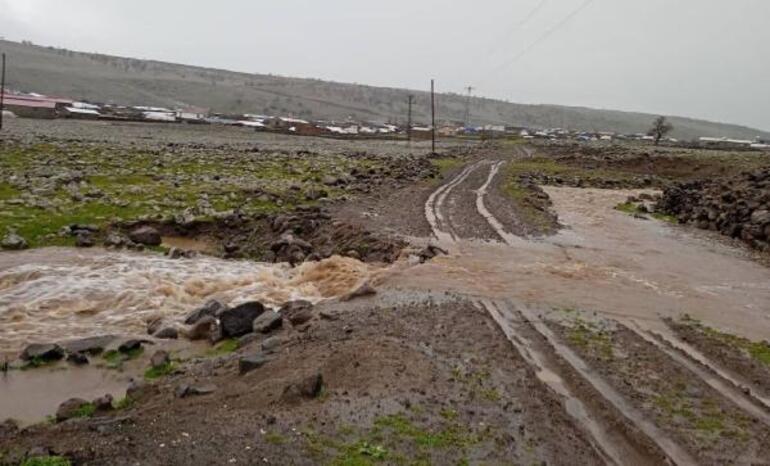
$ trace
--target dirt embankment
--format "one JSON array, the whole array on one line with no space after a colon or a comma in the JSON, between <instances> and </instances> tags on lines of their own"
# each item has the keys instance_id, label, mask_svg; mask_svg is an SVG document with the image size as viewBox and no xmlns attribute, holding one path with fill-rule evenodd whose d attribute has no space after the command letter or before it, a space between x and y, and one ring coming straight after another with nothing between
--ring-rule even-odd
<instances>
[{"instance_id":1,"label":"dirt embankment","mask_svg":"<svg viewBox=\"0 0 770 466\"><path fill-rule=\"evenodd\" d=\"M658 206L662 210L677 217L680 222L692 224L702 229L718 231L725 235L742 240L754 248L765 251L770 250L770 168L746 173L728 179L702 180L678 184L665 189Z\"/></svg>"}]
</instances>

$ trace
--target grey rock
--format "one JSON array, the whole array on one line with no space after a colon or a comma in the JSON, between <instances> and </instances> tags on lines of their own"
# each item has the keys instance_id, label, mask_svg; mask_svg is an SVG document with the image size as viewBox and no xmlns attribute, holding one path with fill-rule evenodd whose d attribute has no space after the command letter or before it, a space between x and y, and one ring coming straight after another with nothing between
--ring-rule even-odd
<instances>
[{"instance_id":1,"label":"grey rock","mask_svg":"<svg viewBox=\"0 0 770 466\"><path fill-rule=\"evenodd\" d=\"M120 248L129 244L130 240L125 236L120 233L116 232L110 232L107 236L104 241L104 245L108 247Z\"/></svg>"},{"instance_id":2,"label":"grey rock","mask_svg":"<svg viewBox=\"0 0 770 466\"><path fill-rule=\"evenodd\" d=\"M140 349L144 343L150 343L149 341L140 339L128 339L120 344L118 347L118 351L122 353L126 353Z\"/></svg>"},{"instance_id":3,"label":"grey rock","mask_svg":"<svg viewBox=\"0 0 770 466\"><path fill-rule=\"evenodd\" d=\"M91 234L85 231L81 231L76 235L75 244L76 247L83 247L81 248L93 247L95 243Z\"/></svg>"},{"instance_id":4,"label":"grey rock","mask_svg":"<svg viewBox=\"0 0 770 466\"><path fill-rule=\"evenodd\" d=\"M321 373L316 373L286 387L282 395L282 400L292 403L298 402L304 399L311 399L316 398L323 392L323 378Z\"/></svg>"},{"instance_id":5,"label":"grey rock","mask_svg":"<svg viewBox=\"0 0 770 466\"><path fill-rule=\"evenodd\" d=\"M88 358L85 354L81 353L72 353L67 356L67 361L72 363L76 365L85 365L89 364L89 360Z\"/></svg>"},{"instance_id":6,"label":"grey rock","mask_svg":"<svg viewBox=\"0 0 770 466\"><path fill-rule=\"evenodd\" d=\"M204 317L207 316L211 316L215 317L220 313L226 310L227 306L215 299L211 299L201 306L190 312L185 319L184 323L188 325L193 325Z\"/></svg>"},{"instance_id":7,"label":"grey rock","mask_svg":"<svg viewBox=\"0 0 770 466\"><path fill-rule=\"evenodd\" d=\"M170 362L170 356L168 352L164 350L157 350L152 356L150 360L151 367L155 368L159 368L169 364Z\"/></svg>"},{"instance_id":8,"label":"grey rock","mask_svg":"<svg viewBox=\"0 0 770 466\"><path fill-rule=\"evenodd\" d=\"M2 240L0 243L1 248L7 250L20 250L27 249L29 246L27 242L24 238L19 235L15 233L8 233Z\"/></svg>"},{"instance_id":9,"label":"grey rock","mask_svg":"<svg viewBox=\"0 0 770 466\"><path fill-rule=\"evenodd\" d=\"M105 412L103 411L109 411L113 409L113 398L111 394L106 394L96 399L92 402L97 411Z\"/></svg>"},{"instance_id":10,"label":"grey rock","mask_svg":"<svg viewBox=\"0 0 770 466\"><path fill-rule=\"evenodd\" d=\"M178 339L178 332L177 328L169 326L170 327L164 327L159 330L153 334L154 337L160 339Z\"/></svg>"},{"instance_id":11,"label":"grey rock","mask_svg":"<svg viewBox=\"0 0 770 466\"><path fill-rule=\"evenodd\" d=\"M126 392L126 397L133 401L142 401L159 393L159 389L155 385L149 384L143 381L132 379L130 382Z\"/></svg>"},{"instance_id":12,"label":"grey rock","mask_svg":"<svg viewBox=\"0 0 770 466\"><path fill-rule=\"evenodd\" d=\"M56 421L61 422L70 419L77 416L82 408L90 404L89 402L83 399L79 398L72 398L60 404L57 410L56 415Z\"/></svg>"},{"instance_id":13,"label":"grey rock","mask_svg":"<svg viewBox=\"0 0 770 466\"><path fill-rule=\"evenodd\" d=\"M283 320L280 314L272 310L268 310L262 314L253 321L253 331L256 333L261 333L266 334L281 327Z\"/></svg>"},{"instance_id":14,"label":"grey rock","mask_svg":"<svg viewBox=\"0 0 770 466\"><path fill-rule=\"evenodd\" d=\"M259 368L271 360L262 353L257 353L245 356L244 356L239 359L239 370L240 374L244 374Z\"/></svg>"},{"instance_id":15,"label":"grey rock","mask_svg":"<svg viewBox=\"0 0 770 466\"><path fill-rule=\"evenodd\" d=\"M281 307L279 312L283 316L294 326L302 325L313 318L313 304L308 301L302 300L295 301L291 301L286 303Z\"/></svg>"},{"instance_id":16,"label":"grey rock","mask_svg":"<svg viewBox=\"0 0 770 466\"><path fill-rule=\"evenodd\" d=\"M148 226L142 226L130 232L129 237L133 242L150 246L158 246L161 244L162 240L160 233L154 227Z\"/></svg>"},{"instance_id":17,"label":"grey rock","mask_svg":"<svg viewBox=\"0 0 770 466\"><path fill-rule=\"evenodd\" d=\"M179 398L185 398L191 396L198 396L205 395L213 393L217 390L217 387L213 385L200 385L202 386L184 384L180 384L175 390L175 396Z\"/></svg>"},{"instance_id":18,"label":"grey rock","mask_svg":"<svg viewBox=\"0 0 770 466\"><path fill-rule=\"evenodd\" d=\"M770 210L757 210L752 213L751 218L751 222L754 224L761 225L770 224Z\"/></svg>"},{"instance_id":19,"label":"grey rock","mask_svg":"<svg viewBox=\"0 0 770 466\"><path fill-rule=\"evenodd\" d=\"M38 359L46 361L50 361L62 359L64 356L64 349L57 344L31 344L26 347L19 357L26 362L33 359Z\"/></svg>"},{"instance_id":20,"label":"grey rock","mask_svg":"<svg viewBox=\"0 0 770 466\"><path fill-rule=\"evenodd\" d=\"M268 353L276 351L280 346L284 344L285 340L283 337L277 335L268 338L264 340L261 344L262 350Z\"/></svg>"},{"instance_id":21,"label":"grey rock","mask_svg":"<svg viewBox=\"0 0 770 466\"><path fill-rule=\"evenodd\" d=\"M244 335L253 331L253 324L254 320L265 312L264 306L260 302L254 301L245 303L235 307L221 312L219 316L222 333L225 338L232 337L238 337Z\"/></svg>"},{"instance_id":22,"label":"grey rock","mask_svg":"<svg viewBox=\"0 0 770 466\"><path fill-rule=\"evenodd\" d=\"M185 336L190 340L198 340L209 339L213 330L217 327L217 322L215 318L211 316L205 316L198 321L184 332Z\"/></svg>"},{"instance_id":23,"label":"grey rock","mask_svg":"<svg viewBox=\"0 0 770 466\"><path fill-rule=\"evenodd\" d=\"M106 335L102 336L90 337L62 342L59 344L69 353L82 353L92 355L96 355L102 353L111 343L115 341L118 337L114 335Z\"/></svg>"},{"instance_id":24,"label":"grey rock","mask_svg":"<svg viewBox=\"0 0 770 466\"><path fill-rule=\"evenodd\" d=\"M376 294L376 290L367 282L362 283L359 287L339 299L343 301L347 301L362 297L370 296Z\"/></svg>"}]
</instances>

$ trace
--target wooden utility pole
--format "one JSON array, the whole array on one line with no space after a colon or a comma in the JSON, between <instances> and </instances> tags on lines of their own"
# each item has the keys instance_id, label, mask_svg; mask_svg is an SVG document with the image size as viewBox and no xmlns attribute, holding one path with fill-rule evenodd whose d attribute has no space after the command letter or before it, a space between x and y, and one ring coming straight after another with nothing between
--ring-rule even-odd
<instances>
[{"instance_id":1,"label":"wooden utility pole","mask_svg":"<svg viewBox=\"0 0 770 466\"><path fill-rule=\"evenodd\" d=\"M466 128L469 126L470 114L470 108L472 91L475 89L471 86L469 86L465 88L468 92L466 100L465 110L464 117L464 125Z\"/></svg>"},{"instance_id":2,"label":"wooden utility pole","mask_svg":"<svg viewBox=\"0 0 770 466\"><path fill-rule=\"evenodd\" d=\"M432 134L432 154L436 153L436 139L435 116L435 84L434 79L431 79L431 118L432 124L431 123Z\"/></svg>"},{"instance_id":3,"label":"wooden utility pole","mask_svg":"<svg viewBox=\"0 0 770 466\"><path fill-rule=\"evenodd\" d=\"M412 124L412 105L414 100L414 96L409 94L408 99L408 107L407 132L407 138L409 143L411 142Z\"/></svg>"},{"instance_id":4,"label":"wooden utility pole","mask_svg":"<svg viewBox=\"0 0 770 466\"><path fill-rule=\"evenodd\" d=\"M5 93L5 86L6 64L6 57L5 53L2 53L2 61L0 73L0 130L2 130L3 126L4 99Z\"/></svg>"}]
</instances>

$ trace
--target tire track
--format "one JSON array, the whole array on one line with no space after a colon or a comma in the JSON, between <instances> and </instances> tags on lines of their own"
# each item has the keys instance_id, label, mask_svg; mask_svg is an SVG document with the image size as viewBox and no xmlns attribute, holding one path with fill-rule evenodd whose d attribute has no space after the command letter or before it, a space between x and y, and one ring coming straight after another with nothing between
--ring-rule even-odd
<instances>
[{"instance_id":1,"label":"tire track","mask_svg":"<svg viewBox=\"0 0 770 466\"><path fill-rule=\"evenodd\" d=\"M686 344L678 341L673 337L667 338L660 336L669 346L663 343L650 332L643 330L635 321L627 321L622 324L645 341L653 345L671 359L691 372L735 405L742 409L747 414L760 420L770 427L770 413L767 402L764 398L747 393L742 390L742 385L736 380L709 362L707 358L692 348L687 348Z\"/></svg>"},{"instance_id":2,"label":"tire track","mask_svg":"<svg viewBox=\"0 0 770 466\"><path fill-rule=\"evenodd\" d=\"M507 245L512 246L519 244L524 240L506 231L503 226L485 206L484 199L487 194L489 187L500 168L505 162L499 161L490 167L490 171L486 181L476 192L476 208L478 212L487 222L495 232Z\"/></svg>"},{"instance_id":3,"label":"tire track","mask_svg":"<svg viewBox=\"0 0 770 466\"><path fill-rule=\"evenodd\" d=\"M538 369L538 377L547 385L565 397L565 405L579 425L583 425L592 436L597 446L601 448L605 456L618 464L656 464L649 454L638 450L630 441L626 440L616 432L599 424L591 415L582 417L581 413L587 413L585 404L564 385L564 380L553 367L549 367L544 355L532 356L533 349L514 328L515 313L546 341L549 349L559 358L565 362L609 404L661 451L675 465L697 465L692 456L649 420L609 384L599 376L572 350L560 342L548 327L533 313L522 307L518 307L514 311L512 305L506 302L482 300L484 306L519 352L528 352L529 356L521 355ZM629 454L635 454L637 458L628 457Z\"/></svg>"},{"instance_id":4,"label":"tire track","mask_svg":"<svg viewBox=\"0 0 770 466\"><path fill-rule=\"evenodd\" d=\"M442 213L441 210L447 197L452 190L464 181L475 170L489 161L483 160L467 166L457 175L447 183L441 186L428 197L425 206L425 216L431 228L433 235L440 244L453 244L457 239L449 223Z\"/></svg>"}]
</instances>

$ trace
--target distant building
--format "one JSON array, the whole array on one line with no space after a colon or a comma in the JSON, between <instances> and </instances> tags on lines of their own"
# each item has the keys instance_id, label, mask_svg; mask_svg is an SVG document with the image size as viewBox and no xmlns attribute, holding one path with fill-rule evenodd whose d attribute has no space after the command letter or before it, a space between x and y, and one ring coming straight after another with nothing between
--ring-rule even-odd
<instances>
[{"instance_id":1,"label":"distant building","mask_svg":"<svg viewBox=\"0 0 770 466\"><path fill-rule=\"evenodd\" d=\"M65 107L59 115L66 118L79 119L99 119L101 115L98 111L94 109L84 108L77 108L79 107Z\"/></svg>"},{"instance_id":2,"label":"distant building","mask_svg":"<svg viewBox=\"0 0 770 466\"><path fill-rule=\"evenodd\" d=\"M208 117L209 113L209 109L198 107L189 106L191 107L182 108L176 111L176 116L180 121L202 122Z\"/></svg>"},{"instance_id":3,"label":"distant building","mask_svg":"<svg viewBox=\"0 0 770 466\"><path fill-rule=\"evenodd\" d=\"M57 117L60 111L73 104L72 100L35 95L9 94L6 92L4 96L4 109L10 111L19 117L33 118L52 119Z\"/></svg>"}]
</instances>

